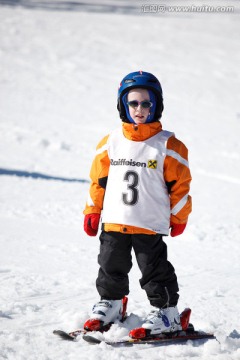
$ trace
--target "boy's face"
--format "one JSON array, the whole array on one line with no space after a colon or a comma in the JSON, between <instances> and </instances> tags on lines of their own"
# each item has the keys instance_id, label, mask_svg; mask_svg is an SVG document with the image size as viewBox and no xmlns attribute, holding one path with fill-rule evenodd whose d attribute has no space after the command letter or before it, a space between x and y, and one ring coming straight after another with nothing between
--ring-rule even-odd
<instances>
[{"instance_id":1,"label":"boy's face","mask_svg":"<svg viewBox=\"0 0 240 360\"><path fill-rule=\"evenodd\" d=\"M149 114L150 110L150 108L144 108L139 104L135 107L129 106L129 111L130 115L136 124L141 124L145 123ZM132 101L136 101L139 103L143 101L150 101L149 92L145 89L137 88L129 91L127 101L128 99L128 102Z\"/></svg>"}]
</instances>

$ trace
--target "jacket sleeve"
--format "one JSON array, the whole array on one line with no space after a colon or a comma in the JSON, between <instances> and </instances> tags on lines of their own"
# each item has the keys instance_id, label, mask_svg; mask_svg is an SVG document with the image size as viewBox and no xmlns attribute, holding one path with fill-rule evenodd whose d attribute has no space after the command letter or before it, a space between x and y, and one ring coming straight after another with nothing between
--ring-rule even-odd
<instances>
[{"instance_id":1,"label":"jacket sleeve","mask_svg":"<svg viewBox=\"0 0 240 360\"><path fill-rule=\"evenodd\" d=\"M91 167L90 176L91 182L87 202L85 207L84 214L98 213L100 214L103 207L103 203L107 181L110 163L107 148L107 142L109 135L103 138L96 148L96 154Z\"/></svg>"},{"instance_id":2,"label":"jacket sleeve","mask_svg":"<svg viewBox=\"0 0 240 360\"><path fill-rule=\"evenodd\" d=\"M168 188L170 199L171 214L170 221L177 224L187 223L188 217L192 210L192 206L191 197L189 194L190 187L191 177L188 160L188 150L184 144L173 136L168 139L167 144L167 148L166 155L164 163L164 176L166 184Z\"/></svg>"}]
</instances>

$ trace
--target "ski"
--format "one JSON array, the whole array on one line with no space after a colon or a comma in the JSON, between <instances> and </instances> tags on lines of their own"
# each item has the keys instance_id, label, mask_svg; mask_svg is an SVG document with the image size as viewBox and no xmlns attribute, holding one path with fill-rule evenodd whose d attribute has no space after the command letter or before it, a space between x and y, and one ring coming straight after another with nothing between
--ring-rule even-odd
<instances>
[{"instance_id":1,"label":"ski","mask_svg":"<svg viewBox=\"0 0 240 360\"><path fill-rule=\"evenodd\" d=\"M77 329L77 330L70 332L66 332L62 330L55 330L54 329L53 334L58 336L64 340L75 341L81 335L87 334L95 330ZM103 326L97 330L94 331L97 331L102 333L109 330L112 324L113 323L111 323L104 326Z\"/></svg>"},{"instance_id":2,"label":"ski","mask_svg":"<svg viewBox=\"0 0 240 360\"><path fill-rule=\"evenodd\" d=\"M89 331L83 329L79 329L69 333L62 330L55 330L54 329L53 334L59 336L61 339L66 340L72 341L76 341L77 337L83 334L85 334Z\"/></svg>"},{"instance_id":3,"label":"ski","mask_svg":"<svg viewBox=\"0 0 240 360\"><path fill-rule=\"evenodd\" d=\"M161 345L163 346L172 344L185 343L188 341L215 339L215 336L212 334L199 331L191 330L190 332L186 331L182 331L172 334L167 335L165 334L139 339L134 339L130 338L122 340L110 341L112 340L101 340L94 336L88 334L84 334L82 338L87 342L91 344L97 344L104 343L111 346L115 347L128 346L144 344Z\"/></svg>"},{"instance_id":4,"label":"ski","mask_svg":"<svg viewBox=\"0 0 240 360\"><path fill-rule=\"evenodd\" d=\"M52 334L59 336L61 339L71 341L77 341L77 338L80 336L87 342L91 344L96 344L105 343L105 344L117 347L120 346L128 346L140 344L166 345L180 343L185 343L190 340L194 341L197 340L203 340L216 339L214 334L201 331L196 331L193 326L189 322L191 311L188 307L181 313L180 317L182 329L183 330L172 333L168 333L156 335L150 335L146 329L142 328L137 328L130 331L129 337L125 339L115 340L108 340L99 338L96 333L97 332L103 333L108 331L113 323L108 324L103 326L103 324L97 320L90 320L84 323L90 326L83 329L78 329L74 331L70 332L66 332L62 330L54 330ZM125 311L122 322L128 317Z\"/></svg>"}]
</instances>

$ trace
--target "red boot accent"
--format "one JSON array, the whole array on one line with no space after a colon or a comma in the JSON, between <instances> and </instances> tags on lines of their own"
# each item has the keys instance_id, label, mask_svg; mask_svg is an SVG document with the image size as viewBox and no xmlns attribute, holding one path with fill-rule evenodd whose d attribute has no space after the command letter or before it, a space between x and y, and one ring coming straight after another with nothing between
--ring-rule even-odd
<instances>
[{"instance_id":1,"label":"red boot accent","mask_svg":"<svg viewBox=\"0 0 240 360\"><path fill-rule=\"evenodd\" d=\"M88 331L99 331L102 327L102 323L104 323L97 319L90 319L86 321L84 325L84 329Z\"/></svg>"},{"instance_id":2,"label":"red boot accent","mask_svg":"<svg viewBox=\"0 0 240 360\"><path fill-rule=\"evenodd\" d=\"M122 312L122 317L121 321L122 321L126 318L127 314L127 308L128 298L125 296L122 300L123 309Z\"/></svg>"},{"instance_id":3,"label":"red boot accent","mask_svg":"<svg viewBox=\"0 0 240 360\"><path fill-rule=\"evenodd\" d=\"M189 325L190 317L191 313L191 309L190 308L186 308L180 315L180 320L182 328L182 330L187 330L187 329Z\"/></svg>"},{"instance_id":4,"label":"red boot accent","mask_svg":"<svg viewBox=\"0 0 240 360\"><path fill-rule=\"evenodd\" d=\"M141 339L147 337L147 332L145 328L135 328L137 329L133 329L129 332L129 336L134 339Z\"/></svg>"}]
</instances>

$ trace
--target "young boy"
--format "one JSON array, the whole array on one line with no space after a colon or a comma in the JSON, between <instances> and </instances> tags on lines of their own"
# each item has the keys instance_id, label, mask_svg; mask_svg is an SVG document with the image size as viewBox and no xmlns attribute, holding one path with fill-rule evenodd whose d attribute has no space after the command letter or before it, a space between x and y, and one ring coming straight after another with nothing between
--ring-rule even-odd
<instances>
[{"instance_id":1,"label":"young boy","mask_svg":"<svg viewBox=\"0 0 240 360\"><path fill-rule=\"evenodd\" d=\"M131 251L133 247L136 256L137 262L142 274L140 285L146 291L149 301L153 308L142 325L150 334L155 334L181 330L177 305L179 296L177 279L174 268L167 258L167 248L162 236L167 236L170 228L171 237L182 234L187 224L188 216L191 211L191 199L189 192L191 177L188 162L188 151L184 144L177 139L173 133L163 130L160 120L163 108L162 88L157 78L150 73L140 71L128 74L121 82L118 93L118 102L117 106L122 123L122 127L103 138L97 147L96 155L92 165L90 176L92 181L85 210L84 229L89 236L96 236L101 215L102 231L100 235L100 253L97 259L100 267L96 284L101 300L94 305L90 318L85 324L85 328L96 330L113 322L123 314L123 300L129 292L129 285L128 274L132 266Z\"/></svg>"}]
</instances>

